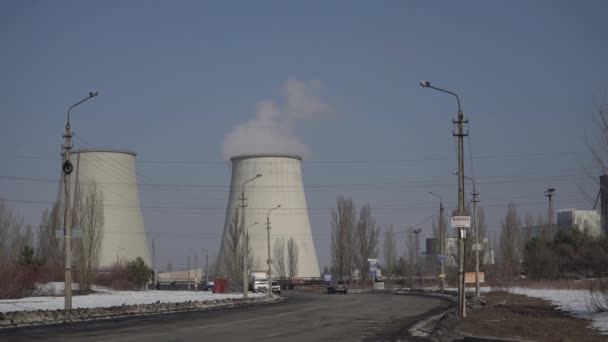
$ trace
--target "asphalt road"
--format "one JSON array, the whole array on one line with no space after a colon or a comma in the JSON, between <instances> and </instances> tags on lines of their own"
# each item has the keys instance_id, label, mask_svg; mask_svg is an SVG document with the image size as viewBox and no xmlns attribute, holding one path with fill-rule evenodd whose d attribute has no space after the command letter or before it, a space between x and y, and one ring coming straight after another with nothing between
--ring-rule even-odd
<instances>
[{"instance_id":1,"label":"asphalt road","mask_svg":"<svg viewBox=\"0 0 608 342\"><path fill-rule=\"evenodd\" d=\"M425 317L446 309L450 305L441 299L433 298L386 294L350 294L346 295L308 294L294 294L285 294L287 299L284 303L220 311L172 314L106 321L40 328L31 328L8 332L0 332L0 341L97 341L101 342L136 341L215 341L219 342L234 341L385 341L414 341L418 339L406 336L408 328Z\"/></svg>"}]
</instances>

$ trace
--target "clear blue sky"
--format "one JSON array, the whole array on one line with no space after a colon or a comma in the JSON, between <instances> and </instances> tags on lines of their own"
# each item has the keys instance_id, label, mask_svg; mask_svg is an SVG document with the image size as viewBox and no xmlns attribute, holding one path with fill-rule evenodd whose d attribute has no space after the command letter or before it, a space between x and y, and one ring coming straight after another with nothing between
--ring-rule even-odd
<instances>
[{"instance_id":1,"label":"clear blue sky","mask_svg":"<svg viewBox=\"0 0 608 342\"><path fill-rule=\"evenodd\" d=\"M59 179L59 156L66 108L95 88L101 95L78 109L71 122L75 132L92 146L138 151L138 171L152 183L224 186L224 191L183 193L156 189L139 189L143 205L210 207L221 208L193 213L159 213L144 209L144 219L148 233L175 232L175 238L157 238L159 264L185 265L187 248L204 247L216 253L221 235L231 170L222 157L223 138L237 125L254 117L256 102L265 99L280 100L278 90L287 79L320 80L322 96L331 104L332 114L298 124L296 134L312 151L303 168L306 186L325 185L322 190L307 190L311 219L321 266L329 264L329 211L339 194L350 196L359 204L371 202L382 225L392 223L401 231L409 224L416 224L433 213L437 202L425 192L430 188L443 196L449 209L456 207L456 152L451 123L457 105L451 96L418 87L422 78L460 94L465 114L470 120L470 143L466 142L467 174L473 175L468 157L471 146L475 175L479 180L480 204L486 206L489 229L496 229L510 199L519 205L520 213L543 214L547 204L542 192L548 187L556 187L556 208L590 208L594 203L584 193L596 195L595 170L584 140L595 133L591 115L593 95L607 88L608 74L607 2L603 1L463 1L459 2L257 1L0 1L0 177L0 198L51 202L57 197L57 183L16 180L9 177ZM8 201L29 223L37 227L45 204ZM423 231L431 231L429 223L422 225ZM76 146L89 147L79 139ZM362 161L355 163L333 163L337 161Z\"/></svg>"}]
</instances>

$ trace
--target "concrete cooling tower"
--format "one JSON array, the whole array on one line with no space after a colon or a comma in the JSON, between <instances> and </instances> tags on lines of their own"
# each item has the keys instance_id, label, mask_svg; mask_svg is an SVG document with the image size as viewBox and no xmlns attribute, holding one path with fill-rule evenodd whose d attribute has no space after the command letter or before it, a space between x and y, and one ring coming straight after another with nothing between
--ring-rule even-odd
<instances>
[{"instance_id":1,"label":"concrete cooling tower","mask_svg":"<svg viewBox=\"0 0 608 342\"><path fill-rule=\"evenodd\" d=\"M123 262L131 261L140 256L150 266L150 259L140 205L136 174L135 152L125 151L99 150L76 150L71 153L70 159L74 167L70 178L72 207L76 209L77 205L74 200L74 194L82 194L84 199L91 183L95 182L98 191L103 193L104 219L100 258L100 267L110 267L118 261ZM78 226L74 222L74 228L83 228ZM63 184L59 194L63 194Z\"/></svg>"},{"instance_id":2,"label":"concrete cooling tower","mask_svg":"<svg viewBox=\"0 0 608 342\"><path fill-rule=\"evenodd\" d=\"M319 277L320 273L309 221L306 199L303 184L300 156L292 155L264 154L260 155L245 155L232 157L232 177L224 230L218 265L222 265L229 257L226 250L230 243L230 227L238 208L240 214L240 199L243 183L259 174L263 175L248 183L245 188L246 208L245 227L251 226L249 229L252 266L249 270L267 270L267 238L266 221L268 210L280 204L280 208L271 212L270 216L271 258L275 260L274 249L274 244L282 240L286 246L289 239L293 238L298 248L298 264L296 276L301 277ZM259 223L252 226L255 222Z\"/></svg>"}]
</instances>

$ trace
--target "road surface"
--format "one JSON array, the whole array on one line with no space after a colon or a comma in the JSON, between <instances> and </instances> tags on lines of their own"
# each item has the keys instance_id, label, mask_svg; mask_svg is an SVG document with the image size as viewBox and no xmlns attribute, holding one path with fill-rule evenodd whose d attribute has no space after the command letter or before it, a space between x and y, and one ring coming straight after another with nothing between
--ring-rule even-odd
<instances>
[{"instance_id":1,"label":"road surface","mask_svg":"<svg viewBox=\"0 0 608 342\"><path fill-rule=\"evenodd\" d=\"M62 326L23 329L9 332L0 332L0 341L96 341L100 342L153 341L287 341L291 342L304 341L389 341L398 339L402 341L416 341L416 338L406 337L408 328L425 317L446 309L450 306L445 300L434 298L387 294L356 294L338 295L293 293L285 295L286 299L284 303L228 310L171 314L126 319L74 324Z\"/></svg>"}]
</instances>

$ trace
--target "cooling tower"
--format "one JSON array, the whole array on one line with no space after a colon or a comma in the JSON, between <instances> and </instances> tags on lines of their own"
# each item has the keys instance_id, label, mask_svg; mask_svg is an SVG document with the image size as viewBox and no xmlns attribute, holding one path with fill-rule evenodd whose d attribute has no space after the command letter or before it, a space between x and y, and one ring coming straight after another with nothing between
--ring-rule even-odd
<instances>
[{"instance_id":1,"label":"cooling tower","mask_svg":"<svg viewBox=\"0 0 608 342\"><path fill-rule=\"evenodd\" d=\"M267 237L266 222L268 210L280 204L280 208L270 213L271 230L270 228L271 258L276 260L274 253L274 244L282 240L286 246L288 240L293 238L298 248L298 263L296 277L319 277L320 273L309 221L306 199L303 184L300 156L290 155L267 154L269 155L245 155L232 157L232 175L231 184L223 236L219 259L221 265L229 257L226 250L230 243L230 228L238 209L240 213L240 199L243 183L259 174L263 175L245 186L246 207L245 228L250 226L249 231L251 252L250 259L252 263L250 270L267 270ZM252 226L255 222L259 224Z\"/></svg>"},{"instance_id":2,"label":"cooling tower","mask_svg":"<svg viewBox=\"0 0 608 342\"><path fill-rule=\"evenodd\" d=\"M147 265L151 265L140 205L136 174L135 152L125 151L99 150L78 150L72 152L70 159L74 167L70 178L72 207L76 212L79 205L75 199L75 194L81 194L81 198L86 198L91 182L95 183L98 191L103 194L104 220L100 254L100 267L108 267L114 265L117 261L124 262L133 260L141 256ZM82 228L75 221L74 228ZM63 184L59 194L63 195ZM78 238L75 234L74 239Z\"/></svg>"}]
</instances>

